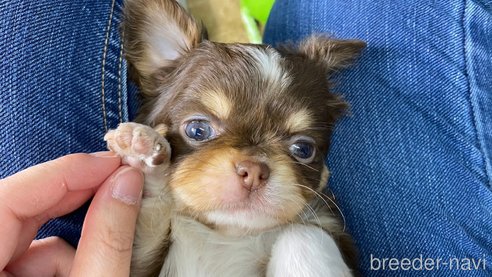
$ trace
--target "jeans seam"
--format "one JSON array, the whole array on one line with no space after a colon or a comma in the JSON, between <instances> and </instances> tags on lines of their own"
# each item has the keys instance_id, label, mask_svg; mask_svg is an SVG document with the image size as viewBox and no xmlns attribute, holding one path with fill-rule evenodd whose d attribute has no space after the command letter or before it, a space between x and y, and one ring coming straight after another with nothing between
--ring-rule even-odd
<instances>
[{"instance_id":1,"label":"jeans seam","mask_svg":"<svg viewBox=\"0 0 492 277\"><path fill-rule=\"evenodd\" d=\"M115 6L115 0L112 0L111 8L110 12L106 29L106 33L103 51L102 61L101 80L101 99L102 103L103 123L105 132L107 132L108 131L107 120L105 92L105 73L106 60L108 48L110 32L112 24L112 20Z\"/></svg>"},{"instance_id":2,"label":"jeans seam","mask_svg":"<svg viewBox=\"0 0 492 277\"><path fill-rule=\"evenodd\" d=\"M118 65L118 107L119 123L123 123L122 106L122 80L121 76L122 72L123 52L123 47L122 38L121 37L120 42L119 62Z\"/></svg>"},{"instance_id":3,"label":"jeans seam","mask_svg":"<svg viewBox=\"0 0 492 277\"><path fill-rule=\"evenodd\" d=\"M469 64L468 60L469 54L466 43L468 38L466 27L466 14L468 7L468 0L463 1L464 4L462 17L463 37L463 45L464 61L466 84L468 92L468 99L470 107L472 113L473 127L475 131L475 137L477 144L482 160L484 167L484 172L486 176L488 183L489 190L492 186L492 179L489 177L492 176L491 172L489 172L487 165L487 158L485 152L484 146L480 137L479 130L477 122L478 117L476 108L473 102L473 95L474 93L470 83Z\"/></svg>"}]
</instances>

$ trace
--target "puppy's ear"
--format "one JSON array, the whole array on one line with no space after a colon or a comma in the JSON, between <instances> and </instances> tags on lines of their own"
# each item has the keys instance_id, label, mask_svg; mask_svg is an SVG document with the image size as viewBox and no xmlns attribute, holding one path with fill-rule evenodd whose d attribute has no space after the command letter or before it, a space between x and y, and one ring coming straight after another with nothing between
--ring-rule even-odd
<instances>
[{"instance_id":1,"label":"puppy's ear","mask_svg":"<svg viewBox=\"0 0 492 277\"><path fill-rule=\"evenodd\" d=\"M328 116L330 122L335 122L343 116L350 112L349 111L350 105L345 100L342 96L333 94L326 98L325 104L329 111Z\"/></svg>"},{"instance_id":2,"label":"puppy's ear","mask_svg":"<svg viewBox=\"0 0 492 277\"><path fill-rule=\"evenodd\" d=\"M174 0L125 0L124 17L122 27L124 46L127 59L137 72L138 78L143 87L153 73L160 68L172 65L174 61L178 59L185 54L198 45L201 39L201 28L191 16Z\"/></svg>"},{"instance_id":3,"label":"puppy's ear","mask_svg":"<svg viewBox=\"0 0 492 277\"><path fill-rule=\"evenodd\" d=\"M298 53L324 67L328 73L334 72L349 66L355 60L366 45L366 43L360 40L338 40L322 35L313 35L302 41L297 49Z\"/></svg>"}]
</instances>

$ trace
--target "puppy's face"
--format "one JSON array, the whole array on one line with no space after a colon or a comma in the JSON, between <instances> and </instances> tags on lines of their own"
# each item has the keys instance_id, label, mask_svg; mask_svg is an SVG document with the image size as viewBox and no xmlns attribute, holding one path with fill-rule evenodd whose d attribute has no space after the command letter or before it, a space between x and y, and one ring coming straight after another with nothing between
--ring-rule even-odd
<instances>
[{"instance_id":1,"label":"puppy's face","mask_svg":"<svg viewBox=\"0 0 492 277\"><path fill-rule=\"evenodd\" d=\"M313 196L313 192L318 191L326 184L328 173L323 161L328 149L328 139L335 121L345 108L345 103L329 92L327 74L346 65L364 46L363 42L334 40L324 37L313 37L305 41L296 49L277 50L267 46L239 44L221 44L200 40L199 29L195 22L172 1L157 1L154 7L138 6L139 16L128 14L124 29L128 33L125 45L129 60L136 69L141 88L147 99L142 117L150 125L165 123L170 128L169 137L173 150L173 170L170 184L179 210L211 226L252 231L259 231L295 220Z\"/></svg>"}]
</instances>

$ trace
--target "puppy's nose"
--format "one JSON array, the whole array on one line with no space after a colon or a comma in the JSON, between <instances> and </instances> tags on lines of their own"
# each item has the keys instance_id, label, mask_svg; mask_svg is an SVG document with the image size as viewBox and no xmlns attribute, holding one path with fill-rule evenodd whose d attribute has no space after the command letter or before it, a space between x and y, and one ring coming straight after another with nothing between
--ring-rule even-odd
<instances>
[{"instance_id":1,"label":"puppy's nose","mask_svg":"<svg viewBox=\"0 0 492 277\"><path fill-rule=\"evenodd\" d=\"M237 174L241 177L242 181L241 183L247 190L252 191L256 190L262 186L266 184L267 179L268 179L270 174L270 170L268 166L264 163L251 161L250 160L246 160L238 163L237 162L236 169Z\"/></svg>"}]
</instances>

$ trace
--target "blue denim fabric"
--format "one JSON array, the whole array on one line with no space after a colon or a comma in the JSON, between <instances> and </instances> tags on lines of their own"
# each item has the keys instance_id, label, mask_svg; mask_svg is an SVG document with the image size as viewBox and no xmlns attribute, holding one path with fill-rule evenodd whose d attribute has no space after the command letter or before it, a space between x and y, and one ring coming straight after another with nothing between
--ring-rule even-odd
<instances>
[{"instance_id":1,"label":"blue denim fabric","mask_svg":"<svg viewBox=\"0 0 492 277\"><path fill-rule=\"evenodd\" d=\"M103 138L106 128L114 128L120 121L128 121L135 112L136 99L130 100L135 94L128 94L126 66L122 56L118 30L122 5L122 1L103 1L97 0L87 1L0 1L0 55L1 59L0 76L1 91L0 96L0 120L2 127L0 133L0 179L35 164L74 152L91 152L105 149ZM44 226L39 236L58 235L76 246L85 212L86 207L73 214Z\"/></svg>"},{"instance_id":2,"label":"blue denim fabric","mask_svg":"<svg viewBox=\"0 0 492 277\"><path fill-rule=\"evenodd\" d=\"M351 116L344 118L336 128L328 161L332 174L329 186L337 197L347 221L348 229L355 239L360 251L361 269L364 276L421 276L425 273L432 276L492 276L492 20L491 1L451 1L447 0L427 1L367 1L345 0L315 1L277 0L266 28L265 42L274 44L287 40L298 40L313 32L329 33L341 38L357 38L367 41L368 46L356 66L336 77L337 90L351 103ZM479 270L452 270L441 264L440 269L402 270L375 270L378 266L374 258L427 258L436 259L463 258L486 259L485 270L482 263Z\"/></svg>"}]
</instances>

